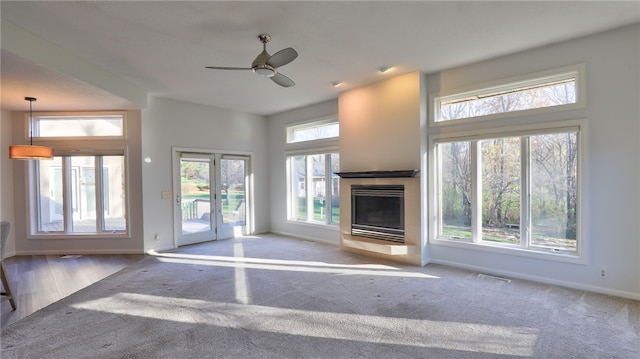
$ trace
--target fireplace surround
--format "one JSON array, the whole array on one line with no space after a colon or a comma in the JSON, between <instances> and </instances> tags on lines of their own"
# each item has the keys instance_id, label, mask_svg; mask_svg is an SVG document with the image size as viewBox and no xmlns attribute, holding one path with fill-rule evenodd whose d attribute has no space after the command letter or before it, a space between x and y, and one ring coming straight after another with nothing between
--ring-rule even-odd
<instances>
[{"instance_id":1,"label":"fireplace surround","mask_svg":"<svg viewBox=\"0 0 640 359\"><path fill-rule=\"evenodd\" d=\"M340 243L343 250L373 257L383 258L415 265L423 265L427 263L423 258L423 243L421 235L421 200L420 181L417 170L402 171L405 175L396 175L401 171L339 172L341 189L340 200L341 213L340 224ZM365 187L376 187L395 186L404 188L403 212L404 216L404 237L402 242L379 238L352 231L352 187L361 188Z\"/></svg>"}]
</instances>

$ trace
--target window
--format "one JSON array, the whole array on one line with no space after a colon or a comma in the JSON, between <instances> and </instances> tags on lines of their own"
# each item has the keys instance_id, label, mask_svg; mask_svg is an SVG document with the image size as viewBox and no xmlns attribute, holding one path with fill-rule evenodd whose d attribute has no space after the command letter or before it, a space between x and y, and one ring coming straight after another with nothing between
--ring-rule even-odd
<instances>
[{"instance_id":1,"label":"window","mask_svg":"<svg viewBox=\"0 0 640 359\"><path fill-rule=\"evenodd\" d=\"M39 113L34 115L34 136L41 138L39 143L53 147L54 160L32 161L29 165L29 209L31 221L29 235L33 237L55 237L62 238L79 237L128 237L129 233L127 212L128 206L126 163L126 119L125 112L112 112L72 113ZM63 139L64 146L59 145Z\"/></svg>"},{"instance_id":2,"label":"window","mask_svg":"<svg viewBox=\"0 0 640 359\"><path fill-rule=\"evenodd\" d=\"M338 120L334 117L326 119L287 127L287 143L296 143L301 142L335 138L339 137L339 127Z\"/></svg>"},{"instance_id":3,"label":"window","mask_svg":"<svg viewBox=\"0 0 640 359\"><path fill-rule=\"evenodd\" d=\"M340 169L338 146L339 125L337 115L291 125L286 127L287 141L286 147L287 151L286 165L287 173L287 187L288 221L328 225L339 225L340 214L339 201L340 196L339 177L335 174Z\"/></svg>"},{"instance_id":4,"label":"window","mask_svg":"<svg viewBox=\"0 0 640 359\"><path fill-rule=\"evenodd\" d=\"M339 208L339 177L334 173L339 171L339 153L322 153L320 154L292 155L287 157L287 161L289 177L289 203L288 220L324 224L339 224Z\"/></svg>"},{"instance_id":5,"label":"window","mask_svg":"<svg viewBox=\"0 0 640 359\"><path fill-rule=\"evenodd\" d=\"M106 113L92 113L72 115L46 114L42 113L33 115L34 131L34 137L50 138L85 137L124 137L125 121L124 113L104 112Z\"/></svg>"},{"instance_id":6,"label":"window","mask_svg":"<svg viewBox=\"0 0 640 359\"><path fill-rule=\"evenodd\" d=\"M586 244L580 240L580 142L587 125L584 120L557 120L557 115L548 113L577 106L584 97L584 69L581 65L550 71L515 81L505 81L469 91L465 89L445 96L433 97L433 120L429 125L429 157L433 176L429 177L430 200L429 205L429 237L434 243L530 256L572 261L584 260ZM523 124L522 111L529 111L527 122Z\"/></svg>"},{"instance_id":7,"label":"window","mask_svg":"<svg viewBox=\"0 0 640 359\"><path fill-rule=\"evenodd\" d=\"M103 234L118 235L127 234L126 214L125 157L122 150L120 154L70 155L54 156L53 161L34 161L34 172L35 191L33 211L37 212L30 218L38 218L32 235L81 234Z\"/></svg>"},{"instance_id":8,"label":"window","mask_svg":"<svg viewBox=\"0 0 640 359\"><path fill-rule=\"evenodd\" d=\"M436 148L437 165L436 172L437 183L436 196L438 200L437 208L436 239L485 244L522 247L528 249L547 250L565 253L578 253L578 153L579 131L577 127L555 132L502 137L449 141L437 141Z\"/></svg>"},{"instance_id":9,"label":"window","mask_svg":"<svg viewBox=\"0 0 640 359\"><path fill-rule=\"evenodd\" d=\"M488 87L477 90L468 91L435 98L435 122L442 122L474 118L475 119L484 118L490 116L498 116L519 111L525 111L577 104L581 97L579 93L579 81L582 68L575 66L565 71L550 75Z\"/></svg>"}]
</instances>

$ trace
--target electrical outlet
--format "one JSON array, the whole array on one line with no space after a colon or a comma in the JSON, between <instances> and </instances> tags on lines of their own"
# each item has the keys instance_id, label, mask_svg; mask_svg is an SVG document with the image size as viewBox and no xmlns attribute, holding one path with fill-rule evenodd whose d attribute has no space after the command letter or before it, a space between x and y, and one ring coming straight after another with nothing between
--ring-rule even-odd
<instances>
[{"instance_id":1,"label":"electrical outlet","mask_svg":"<svg viewBox=\"0 0 640 359\"><path fill-rule=\"evenodd\" d=\"M600 278L606 278L607 275L606 270L607 269L601 269L600 272Z\"/></svg>"}]
</instances>

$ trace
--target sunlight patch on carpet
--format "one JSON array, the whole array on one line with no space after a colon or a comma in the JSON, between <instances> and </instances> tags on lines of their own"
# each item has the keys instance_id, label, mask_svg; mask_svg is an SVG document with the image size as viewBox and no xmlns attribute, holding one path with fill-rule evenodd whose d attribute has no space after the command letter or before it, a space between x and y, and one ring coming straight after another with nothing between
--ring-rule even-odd
<instances>
[{"instance_id":1,"label":"sunlight patch on carpet","mask_svg":"<svg viewBox=\"0 0 640 359\"><path fill-rule=\"evenodd\" d=\"M185 264L226 267L271 270L292 271L322 273L330 273L344 275L367 275L397 277L418 278L439 279L439 277L423 273L404 271L398 268L384 265L366 264L349 265L347 264L331 264L320 262L309 262L294 260L280 260L256 258L244 258L219 256L191 255L167 253L149 253L157 257L159 261L166 263Z\"/></svg>"},{"instance_id":2,"label":"sunlight patch on carpet","mask_svg":"<svg viewBox=\"0 0 640 359\"><path fill-rule=\"evenodd\" d=\"M235 297L238 302L242 304L249 304L248 291L248 283L245 268L239 267L235 267ZM244 257L244 249L242 243L234 243L234 256L239 258Z\"/></svg>"},{"instance_id":3,"label":"sunlight patch on carpet","mask_svg":"<svg viewBox=\"0 0 640 359\"><path fill-rule=\"evenodd\" d=\"M261 263L266 264L294 265L320 267L343 268L349 268L391 270L400 270L399 268L388 265L369 263L371 264L342 264L313 261L291 260L261 258L241 257L243 258L224 256L202 255L193 254L173 253L156 252L152 250L147 254L157 257L174 258L200 260L222 261L233 262Z\"/></svg>"},{"instance_id":4,"label":"sunlight patch on carpet","mask_svg":"<svg viewBox=\"0 0 640 359\"><path fill-rule=\"evenodd\" d=\"M157 320L250 330L318 338L326 338L342 340L437 348L519 356L534 356L534 348L539 335L539 330L535 328L424 320L343 313L323 312L230 303L222 303L191 299L156 296L132 293L119 293L110 297L93 300L72 305L74 308Z\"/></svg>"}]
</instances>

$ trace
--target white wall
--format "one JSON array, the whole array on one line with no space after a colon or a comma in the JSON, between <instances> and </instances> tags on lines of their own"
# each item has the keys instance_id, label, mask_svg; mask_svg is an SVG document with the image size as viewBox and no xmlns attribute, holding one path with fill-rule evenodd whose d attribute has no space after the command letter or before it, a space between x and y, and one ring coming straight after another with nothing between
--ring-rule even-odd
<instances>
[{"instance_id":1,"label":"white wall","mask_svg":"<svg viewBox=\"0 0 640 359\"><path fill-rule=\"evenodd\" d=\"M13 204L14 199L13 192L13 169L12 160L9 159L9 147L12 143L12 113L2 109L0 119L0 220L6 220L11 222L12 226L15 226ZM14 231L10 230L8 241L5 248L5 256L11 256L15 254Z\"/></svg>"},{"instance_id":2,"label":"white wall","mask_svg":"<svg viewBox=\"0 0 640 359\"><path fill-rule=\"evenodd\" d=\"M568 119L588 119L588 136L584 144L583 162L587 167L583 179L582 207L583 240L588 247L587 264L574 264L471 250L432 244L427 248L431 262L450 264L485 272L530 279L632 298L640 299L640 189L638 184L640 180L640 109L638 104L640 96L640 25L635 25L591 36L445 71L427 76L427 87L430 94L448 88L458 88L560 67L573 64L586 63L587 108L557 112L536 116L535 121L550 121ZM600 269L607 269L606 279L600 278ZM523 117L522 122L535 119Z\"/></svg>"},{"instance_id":3,"label":"white wall","mask_svg":"<svg viewBox=\"0 0 640 359\"><path fill-rule=\"evenodd\" d=\"M420 169L420 119L421 99L420 86L421 76L417 71L342 93L339 98L341 171L407 170Z\"/></svg>"},{"instance_id":4,"label":"white wall","mask_svg":"<svg viewBox=\"0 0 640 359\"><path fill-rule=\"evenodd\" d=\"M298 223L287 221L286 184L286 158L285 153L286 133L285 129L287 125L306 120L311 120L334 115L338 113L338 100L332 100L274 115L268 117L269 156L270 176L270 208L271 232L297 236L303 238L335 244L339 244L339 230L337 226L324 226Z\"/></svg>"},{"instance_id":5,"label":"white wall","mask_svg":"<svg viewBox=\"0 0 640 359\"><path fill-rule=\"evenodd\" d=\"M144 251L174 248L173 199L161 199L161 191L172 191L172 147L178 147L200 149L208 149L220 151L248 152L252 154L252 167L254 175L255 211L255 233L267 232L270 228L269 207L269 158L267 154L267 120L262 116L244 113L172 100L153 97L149 99L147 108L142 112L143 144L142 158L150 157L151 163L142 163L144 214ZM157 243L154 238L156 234L161 238Z\"/></svg>"}]
</instances>

